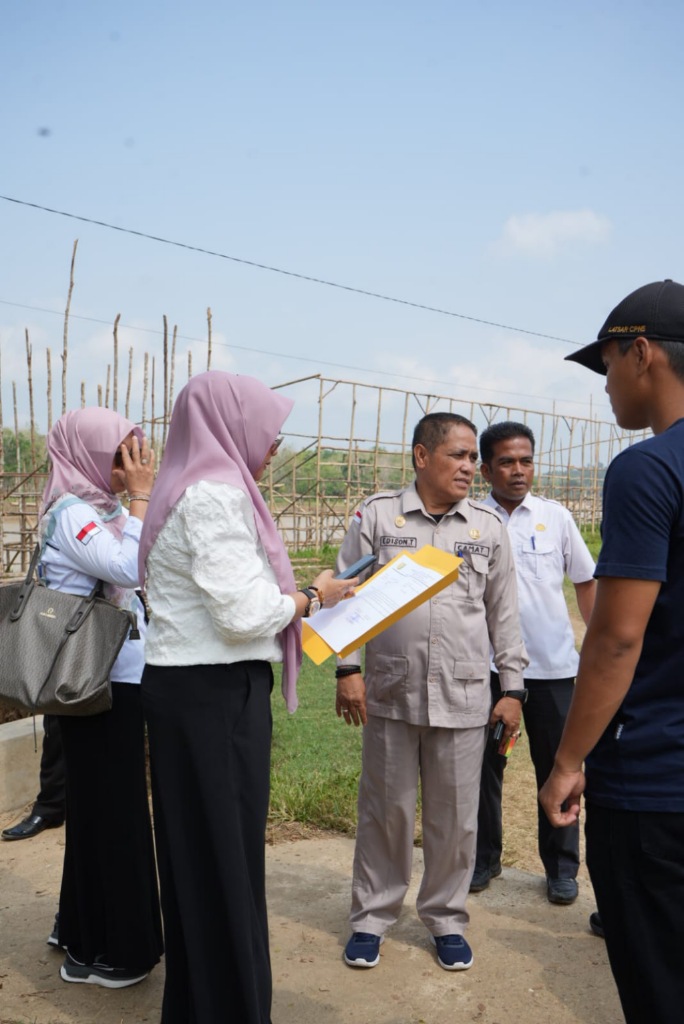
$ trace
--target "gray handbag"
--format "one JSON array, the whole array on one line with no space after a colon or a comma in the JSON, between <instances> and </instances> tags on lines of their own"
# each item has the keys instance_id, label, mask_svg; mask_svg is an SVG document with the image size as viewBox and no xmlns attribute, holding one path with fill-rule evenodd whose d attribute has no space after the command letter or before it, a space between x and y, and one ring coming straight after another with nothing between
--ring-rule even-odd
<instances>
[{"instance_id":1,"label":"gray handbag","mask_svg":"<svg viewBox=\"0 0 684 1024\"><path fill-rule=\"evenodd\" d=\"M94 715L110 709L112 705L110 672L126 638L140 639L135 613L116 606L102 597L102 582L98 581L89 596L80 596L49 589L34 576L40 557L40 547L36 546L26 578L23 582L0 586L0 698L9 704L31 712L61 715Z\"/></svg>"}]
</instances>

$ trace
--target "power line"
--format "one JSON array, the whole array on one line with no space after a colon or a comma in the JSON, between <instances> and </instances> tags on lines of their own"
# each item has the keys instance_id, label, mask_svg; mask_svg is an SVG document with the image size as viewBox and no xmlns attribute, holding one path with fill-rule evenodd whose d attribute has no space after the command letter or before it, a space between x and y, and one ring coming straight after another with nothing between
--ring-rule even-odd
<instances>
[{"instance_id":1,"label":"power line","mask_svg":"<svg viewBox=\"0 0 684 1024\"><path fill-rule=\"evenodd\" d=\"M366 367L323 360L317 355L315 360L308 356L301 356L259 349L253 347L213 340L212 345L277 359L298 361L350 371L373 374L377 376L408 380L414 383L434 385L451 385L464 391L480 391L494 395L505 395L517 398L527 398L550 401L549 396L501 390L464 384L446 379L420 378L410 374L402 374L389 371L370 369ZM0 299L0 304L61 317L65 314L60 311ZM163 331L158 329L131 325L119 322L119 329L142 332L163 337ZM70 320L77 320L112 327L112 321L70 313ZM177 334L176 339L199 344L205 344L207 339ZM592 406L590 402L568 399L563 399L564 403L582 406Z\"/></svg>"},{"instance_id":2,"label":"power line","mask_svg":"<svg viewBox=\"0 0 684 1024\"><path fill-rule=\"evenodd\" d=\"M445 309L337 282L234 256L140 231L111 224L107 222L79 215L11 197L0 195L0 199L14 204L31 208L123 233L215 257L259 269L349 292L417 309L528 335L558 341L578 347L582 344L568 339L475 317Z\"/></svg>"}]
</instances>

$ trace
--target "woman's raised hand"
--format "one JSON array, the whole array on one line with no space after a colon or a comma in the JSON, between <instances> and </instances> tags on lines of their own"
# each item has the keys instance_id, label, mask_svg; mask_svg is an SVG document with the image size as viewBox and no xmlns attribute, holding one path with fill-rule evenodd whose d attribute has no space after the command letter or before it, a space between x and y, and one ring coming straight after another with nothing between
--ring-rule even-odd
<instances>
[{"instance_id":1,"label":"woman's raised hand","mask_svg":"<svg viewBox=\"0 0 684 1024\"><path fill-rule=\"evenodd\" d=\"M122 444L120 448L126 488L129 495L149 496L153 488L154 480L155 455L149 444L147 437L143 436L142 444L139 443L138 438L134 435L131 442L130 449L126 444Z\"/></svg>"}]
</instances>

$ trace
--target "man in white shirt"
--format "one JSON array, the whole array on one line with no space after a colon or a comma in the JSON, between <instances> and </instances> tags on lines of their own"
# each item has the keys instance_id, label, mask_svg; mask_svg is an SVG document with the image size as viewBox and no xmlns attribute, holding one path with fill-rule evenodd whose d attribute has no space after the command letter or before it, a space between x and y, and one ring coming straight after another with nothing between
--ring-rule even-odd
<instances>
[{"instance_id":1,"label":"man in white shirt","mask_svg":"<svg viewBox=\"0 0 684 1024\"><path fill-rule=\"evenodd\" d=\"M573 631L563 592L563 581L566 573L574 585L579 609L586 624L589 620L595 596L594 562L569 511L558 503L530 494L534 471L534 435L527 425L508 421L490 426L480 437L481 471L492 491L484 503L496 509L507 526L517 572L521 630L530 661L524 676L527 698L523 711L537 781L540 786L550 773L571 701L578 662ZM470 890L475 893L487 888L491 879L501 875L502 831L501 797L505 761L496 744L490 741L485 752L481 782L476 864ZM547 878L547 896L550 902L563 905L571 904L577 896L576 876L579 864L579 825L553 829L540 807L538 817L538 848ZM499 678L492 671L492 694L499 694Z\"/></svg>"}]
</instances>

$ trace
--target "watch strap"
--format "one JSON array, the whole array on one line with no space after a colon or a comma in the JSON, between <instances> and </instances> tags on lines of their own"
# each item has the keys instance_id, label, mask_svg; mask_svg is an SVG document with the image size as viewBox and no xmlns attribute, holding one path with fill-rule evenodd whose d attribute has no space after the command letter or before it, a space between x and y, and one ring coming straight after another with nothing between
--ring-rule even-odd
<instances>
[{"instance_id":1,"label":"watch strap","mask_svg":"<svg viewBox=\"0 0 684 1024\"><path fill-rule=\"evenodd\" d=\"M523 689L521 690L507 690L501 691L501 698L507 697L519 700L521 704L525 704L528 698L528 689Z\"/></svg>"},{"instance_id":2,"label":"watch strap","mask_svg":"<svg viewBox=\"0 0 684 1024\"><path fill-rule=\"evenodd\" d=\"M308 588L300 588L299 592L304 594L307 598L308 602L303 613L303 617L305 618L309 617L312 600L320 600L318 592L315 588L306 587Z\"/></svg>"}]
</instances>

